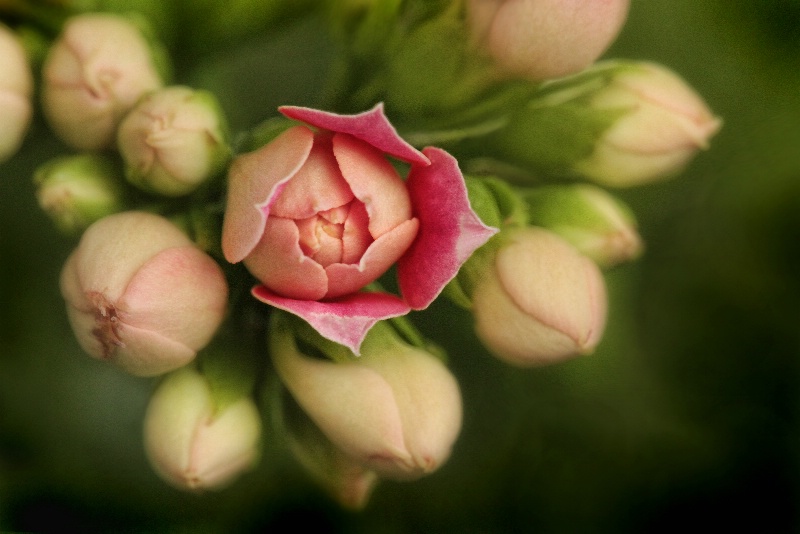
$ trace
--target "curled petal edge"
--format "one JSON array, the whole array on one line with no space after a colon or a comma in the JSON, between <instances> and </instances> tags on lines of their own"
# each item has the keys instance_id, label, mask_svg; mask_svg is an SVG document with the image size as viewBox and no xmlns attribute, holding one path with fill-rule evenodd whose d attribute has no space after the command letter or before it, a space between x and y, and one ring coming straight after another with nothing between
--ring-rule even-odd
<instances>
[{"instance_id":1,"label":"curled petal edge","mask_svg":"<svg viewBox=\"0 0 800 534\"><path fill-rule=\"evenodd\" d=\"M396 296L385 293L373 292L365 292L355 293L342 297L325 301L313 301L292 299L277 295L261 284L252 288L252 295L260 301L298 316L306 321L322 336L347 347L356 355L360 355L360 346L370 328L380 320L406 315L411 309L406 302Z\"/></svg>"}]
</instances>

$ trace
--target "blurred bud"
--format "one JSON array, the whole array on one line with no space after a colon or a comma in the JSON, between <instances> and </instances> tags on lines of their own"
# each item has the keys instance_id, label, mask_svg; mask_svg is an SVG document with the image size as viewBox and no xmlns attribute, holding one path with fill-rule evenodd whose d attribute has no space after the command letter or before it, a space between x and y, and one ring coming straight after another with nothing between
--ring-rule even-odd
<instances>
[{"instance_id":1,"label":"blurred bud","mask_svg":"<svg viewBox=\"0 0 800 534\"><path fill-rule=\"evenodd\" d=\"M126 164L126 176L131 183L147 191L167 196L178 196L190 193L223 167L230 153L227 143L227 129L223 114L213 94L180 86L173 86L151 93L140 100L121 122L117 135L117 146Z\"/></svg>"},{"instance_id":2,"label":"blurred bud","mask_svg":"<svg viewBox=\"0 0 800 534\"><path fill-rule=\"evenodd\" d=\"M120 185L121 178L114 164L108 159L100 155L92 154L83 154L74 156L60 157L46 163L37 168L34 174L34 182L37 186L36 195L39 205L51 218L59 230L67 234L76 234L82 231L92 223L108 215L122 210L122 191Z\"/></svg>"},{"instance_id":3,"label":"blurred bud","mask_svg":"<svg viewBox=\"0 0 800 534\"><path fill-rule=\"evenodd\" d=\"M272 358L279 375L297 402L337 449L367 469L373 470L381 477L410 480L431 473L444 463L460 430L462 417L461 398L457 382L441 360L422 349L406 344L386 322L380 322L371 328L361 347L361 357L351 356L336 361L309 356L300 348L285 314L274 314L279 317L273 324L270 337ZM323 343L327 341L306 326L315 342ZM343 346L328 341L332 347L331 353L343 350Z\"/></svg>"},{"instance_id":4,"label":"blurred bud","mask_svg":"<svg viewBox=\"0 0 800 534\"><path fill-rule=\"evenodd\" d=\"M7 160L17 152L30 125L33 110L31 99L33 88L33 79L26 52L18 40L14 32L4 25L0 23L0 84L0 163Z\"/></svg>"},{"instance_id":5,"label":"blurred bud","mask_svg":"<svg viewBox=\"0 0 800 534\"><path fill-rule=\"evenodd\" d=\"M598 187L586 184L561 186L546 186L529 190L526 194L530 207L530 223L553 231L602 267L606 268L637 258L642 250L642 242L637 230L635 218L631 210L617 198Z\"/></svg>"},{"instance_id":6,"label":"blurred bud","mask_svg":"<svg viewBox=\"0 0 800 534\"><path fill-rule=\"evenodd\" d=\"M591 353L602 338L606 315L606 295L603 277L597 265L555 234L540 228L531 227L509 232L497 253L493 267L475 288L472 299L476 333L487 348L499 358L514 365L531 366L553 363L581 354Z\"/></svg>"},{"instance_id":7,"label":"blurred bud","mask_svg":"<svg viewBox=\"0 0 800 534\"><path fill-rule=\"evenodd\" d=\"M592 64L611 44L624 24L629 7L629 0L468 0L468 21L474 41L491 55L501 69L511 74L533 80L542 80L560 77L581 71Z\"/></svg>"},{"instance_id":8,"label":"blurred bud","mask_svg":"<svg viewBox=\"0 0 800 534\"><path fill-rule=\"evenodd\" d=\"M78 341L85 351L96 358L113 362L132 374L140 376L150 376L164 373L186 364L210 341L223 318L227 301L227 283L219 266L212 258L201 251L175 226L160 216L142 212L123 212L100 219L85 231L77 248L68 259L61 273L61 292L66 301L68 315Z\"/></svg>"},{"instance_id":9,"label":"blurred bud","mask_svg":"<svg viewBox=\"0 0 800 534\"><path fill-rule=\"evenodd\" d=\"M297 460L314 480L319 485L335 500L343 507L353 510L359 510L365 507L379 479L376 473L360 464L353 458L345 454L330 441L289 396L285 395L282 417L290 450Z\"/></svg>"},{"instance_id":10,"label":"blurred bud","mask_svg":"<svg viewBox=\"0 0 800 534\"><path fill-rule=\"evenodd\" d=\"M155 471L167 482L181 489L219 489L230 483L243 472L253 467L259 456L259 442L261 434L261 417L250 396L244 396L220 409L216 404L213 393L206 378L196 370L186 367L168 375L155 391L149 403L144 420L144 443L148 458Z\"/></svg>"},{"instance_id":11,"label":"blurred bud","mask_svg":"<svg viewBox=\"0 0 800 534\"><path fill-rule=\"evenodd\" d=\"M594 181L609 186L632 186L669 176L681 171L697 151L708 147L708 140L721 128L721 121L713 115L706 104L688 84L667 68L653 63L639 63L620 69L609 86L592 97L591 104L597 110L618 109L628 110L600 138L592 155L574 165L576 170Z\"/></svg>"},{"instance_id":12,"label":"blurred bud","mask_svg":"<svg viewBox=\"0 0 800 534\"><path fill-rule=\"evenodd\" d=\"M609 61L598 64L581 74L543 86L539 94L513 116L507 125L490 134L476 150L487 152L490 156L530 170L564 176L585 178L606 186L617 187L635 186L672 176L682 170L699 149L706 148L709 140L719 129L721 124L697 93L675 74L661 66L647 63Z\"/></svg>"},{"instance_id":13,"label":"blurred bud","mask_svg":"<svg viewBox=\"0 0 800 534\"><path fill-rule=\"evenodd\" d=\"M106 148L112 144L120 120L142 95L161 86L163 81L157 70L152 45L136 25L124 17L112 14L90 13L72 17L65 24L60 37L53 45L44 63L42 95L44 113L55 132L64 141L75 148L88 150Z\"/></svg>"}]
</instances>

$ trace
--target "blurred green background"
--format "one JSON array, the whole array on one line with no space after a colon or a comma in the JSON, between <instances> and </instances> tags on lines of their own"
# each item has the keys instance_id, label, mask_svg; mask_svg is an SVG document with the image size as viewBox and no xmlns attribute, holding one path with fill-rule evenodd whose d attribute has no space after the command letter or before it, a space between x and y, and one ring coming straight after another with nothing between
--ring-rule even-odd
<instances>
[{"instance_id":1,"label":"blurred green background","mask_svg":"<svg viewBox=\"0 0 800 534\"><path fill-rule=\"evenodd\" d=\"M266 435L261 466L224 492L194 495L167 488L148 467L141 445L141 419L153 381L127 376L84 355L72 337L58 289L58 273L74 243L59 236L35 204L31 175L36 164L64 150L36 123L21 157L0 167L0 530L79 532L249 532L309 527L319 532L655 532L737 526L765 532L800 531L800 200L800 3L796 0L633 0L628 25L606 56L658 61L682 74L726 123L708 152L702 153L678 180L619 193L636 211L648 249L641 261L607 272L612 304L606 337L595 355L545 369L517 370L495 361L477 345L466 314L443 302L414 317L419 327L447 347L464 396L465 424L450 461L434 475L414 483L382 483L363 513L341 512L308 480L276 436ZM216 91L236 128L245 128L273 114L277 104L312 104L325 74L327 47L314 22L253 38L235 48L223 48L178 74L184 82Z\"/></svg>"}]
</instances>

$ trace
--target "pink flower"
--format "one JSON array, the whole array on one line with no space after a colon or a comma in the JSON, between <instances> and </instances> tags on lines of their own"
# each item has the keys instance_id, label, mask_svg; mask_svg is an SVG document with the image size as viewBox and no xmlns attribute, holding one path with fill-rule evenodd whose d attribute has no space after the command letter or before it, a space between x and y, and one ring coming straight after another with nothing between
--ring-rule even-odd
<instances>
[{"instance_id":1,"label":"pink flower","mask_svg":"<svg viewBox=\"0 0 800 534\"><path fill-rule=\"evenodd\" d=\"M252 290L257 299L303 317L322 335L355 351L374 322L427 307L459 270L462 263L496 231L484 225L470 207L463 178L455 159L443 150L431 147L418 151L400 138L383 113L382 103L371 110L357 115L341 115L300 107L282 107L279 111L316 129L304 125L294 126L260 149L237 158L231 167L222 241L224 255L232 264L241 261L262 284ZM389 294L358 292L396 264L401 298ZM406 182L385 156L389 155L411 165Z\"/></svg>"}]
</instances>

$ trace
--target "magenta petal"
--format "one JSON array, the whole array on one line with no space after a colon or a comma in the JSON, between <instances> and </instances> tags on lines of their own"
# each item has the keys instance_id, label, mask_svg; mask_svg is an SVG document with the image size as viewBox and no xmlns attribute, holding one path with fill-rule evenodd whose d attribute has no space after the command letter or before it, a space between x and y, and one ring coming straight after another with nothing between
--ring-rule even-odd
<instances>
[{"instance_id":1,"label":"magenta petal","mask_svg":"<svg viewBox=\"0 0 800 534\"><path fill-rule=\"evenodd\" d=\"M356 293L328 301L314 301L290 299L277 295L264 286L260 285L253 288L252 293L258 300L296 315L307 321L322 336L347 347L358 355L361 344L370 328L378 321L407 314L410 310L409 306L400 299L392 295L383 293Z\"/></svg>"},{"instance_id":2,"label":"magenta petal","mask_svg":"<svg viewBox=\"0 0 800 534\"><path fill-rule=\"evenodd\" d=\"M491 238L498 230L485 225L470 207L465 183L456 159L444 150L429 147L422 150L431 162L430 166L413 165L407 183L415 215L421 221L417 237L408 250L398 262L398 282L403 296L412 309L424 309L436 298L450 280L455 277L461 266L473 252Z\"/></svg>"},{"instance_id":3,"label":"magenta petal","mask_svg":"<svg viewBox=\"0 0 800 534\"><path fill-rule=\"evenodd\" d=\"M400 137L385 115L383 109L383 103L379 103L370 110L356 115L342 115L304 107L290 106L282 106L278 110L287 117L322 129L349 134L370 144L383 152L403 161L414 164L429 165L430 163L427 157Z\"/></svg>"}]
</instances>

